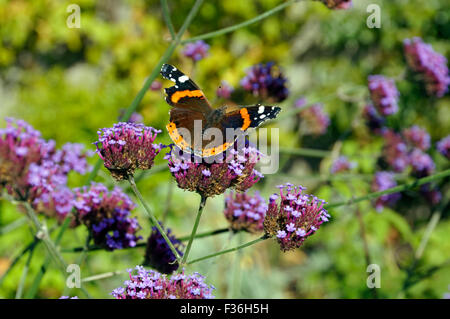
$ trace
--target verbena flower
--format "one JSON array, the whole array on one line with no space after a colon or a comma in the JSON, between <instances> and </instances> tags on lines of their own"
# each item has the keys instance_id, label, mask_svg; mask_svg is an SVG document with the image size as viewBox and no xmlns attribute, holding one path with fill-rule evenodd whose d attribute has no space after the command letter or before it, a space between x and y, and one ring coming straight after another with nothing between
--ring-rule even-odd
<instances>
[{"instance_id":1,"label":"verbena flower","mask_svg":"<svg viewBox=\"0 0 450 319\"><path fill-rule=\"evenodd\" d=\"M425 151L429 149L431 144L431 141L430 136L426 130L415 125L411 127L403 130L402 134L406 141L411 147L421 149L419 150Z\"/></svg>"},{"instance_id":2,"label":"verbena flower","mask_svg":"<svg viewBox=\"0 0 450 319\"><path fill-rule=\"evenodd\" d=\"M320 1L324 4L330 9L348 9L352 7L352 0L317 0Z\"/></svg>"},{"instance_id":3,"label":"verbena flower","mask_svg":"<svg viewBox=\"0 0 450 319\"><path fill-rule=\"evenodd\" d=\"M422 39L418 37L415 37L411 39L405 39L403 43L404 45L404 51L407 62L410 68L421 75L425 83L427 93L432 96L443 97L448 90L448 86L450 83L449 71L447 65L447 59L442 55L434 51L430 44L424 43Z\"/></svg>"},{"instance_id":4,"label":"verbena flower","mask_svg":"<svg viewBox=\"0 0 450 319\"><path fill-rule=\"evenodd\" d=\"M198 41L191 43L186 44L186 45L183 51L183 55L187 57L192 59L195 62L207 57L209 52L210 46L203 41L204 40L198 40Z\"/></svg>"},{"instance_id":5,"label":"verbena flower","mask_svg":"<svg viewBox=\"0 0 450 319\"><path fill-rule=\"evenodd\" d=\"M104 128L98 131L99 141L94 143L97 148L97 152L104 162L104 166L110 171L112 176L117 180L123 180L133 175L136 169L140 169L144 170L149 169L153 166L154 159L161 149L163 145L154 143L157 135L160 131L151 127L147 127L142 124L136 123L129 123L122 122L114 124L113 128Z\"/></svg>"},{"instance_id":6,"label":"verbena flower","mask_svg":"<svg viewBox=\"0 0 450 319\"><path fill-rule=\"evenodd\" d=\"M155 91L159 91L162 87L162 82L157 80L156 80L154 81L153 81L150 87L150 90Z\"/></svg>"},{"instance_id":7,"label":"verbena flower","mask_svg":"<svg viewBox=\"0 0 450 319\"><path fill-rule=\"evenodd\" d=\"M75 200L75 196L72 190L64 186L62 186L50 191L44 191L37 197L33 200L32 205L36 212L43 213L48 216L54 216L60 221L64 220L70 213L74 207Z\"/></svg>"},{"instance_id":8,"label":"verbena flower","mask_svg":"<svg viewBox=\"0 0 450 319\"><path fill-rule=\"evenodd\" d=\"M386 123L386 118L382 116L379 115L379 114L373 105L374 104L369 104L367 105L366 105L363 111L363 116L366 122L366 124L371 131L376 134L382 134L384 128Z\"/></svg>"},{"instance_id":9,"label":"verbena flower","mask_svg":"<svg viewBox=\"0 0 450 319\"><path fill-rule=\"evenodd\" d=\"M295 101L294 106L294 107L299 108L303 108L307 103L307 101L305 97L300 97L302 98L299 98Z\"/></svg>"},{"instance_id":10,"label":"verbena flower","mask_svg":"<svg viewBox=\"0 0 450 319\"><path fill-rule=\"evenodd\" d=\"M442 198L442 194L439 189L438 187L432 187L430 183L429 183L422 185L420 188L420 192L425 199L432 205L436 205L439 204Z\"/></svg>"},{"instance_id":11,"label":"verbena flower","mask_svg":"<svg viewBox=\"0 0 450 319\"><path fill-rule=\"evenodd\" d=\"M224 81L222 81L220 87L217 89L216 94L219 97L225 99L229 99L234 89L228 82Z\"/></svg>"},{"instance_id":12,"label":"verbena flower","mask_svg":"<svg viewBox=\"0 0 450 319\"><path fill-rule=\"evenodd\" d=\"M224 193L226 189L232 188L240 192L247 190L264 176L254 168L260 157L260 153L254 148L250 146L245 146L241 152L232 149L220 154L222 162L206 163L202 161L198 162L189 158L179 157L173 149L165 157L168 161L170 171L176 180L179 188L195 192L204 197L210 197Z\"/></svg>"},{"instance_id":13,"label":"verbena flower","mask_svg":"<svg viewBox=\"0 0 450 319\"><path fill-rule=\"evenodd\" d=\"M136 218L130 218L131 210L135 208L135 205L128 196L117 187L110 191L104 185L97 183L92 183L91 187L86 187L75 189L76 197L74 204L76 210L74 224L77 225L81 223L87 226L90 232L95 244L110 250L120 249L130 247L134 247L136 243L141 237L136 236L136 232L141 229Z\"/></svg>"},{"instance_id":14,"label":"verbena flower","mask_svg":"<svg viewBox=\"0 0 450 319\"><path fill-rule=\"evenodd\" d=\"M225 218L229 221L231 228L235 231L244 230L253 233L257 233L263 231L263 222L268 206L265 200L257 192L252 196L247 193L237 193L232 192L225 198L225 208L224 212Z\"/></svg>"},{"instance_id":15,"label":"verbena flower","mask_svg":"<svg viewBox=\"0 0 450 319\"><path fill-rule=\"evenodd\" d=\"M382 191L396 186L397 184L394 178L394 174L392 172L382 171L376 173L373 181L372 182L372 186L371 188L373 192ZM385 206L392 206L400 199L401 195L400 193L389 194L383 195L377 198L375 202L375 207L377 211L381 211Z\"/></svg>"},{"instance_id":16,"label":"verbena flower","mask_svg":"<svg viewBox=\"0 0 450 319\"><path fill-rule=\"evenodd\" d=\"M403 140L402 136L389 129L385 129L383 132L383 136L385 140L385 144L383 148L383 158L395 172L402 172L407 168L410 163L410 159L409 155L408 148L405 141Z\"/></svg>"},{"instance_id":17,"label":"verbena flower","mask_svg":"<svg viewBox=\"0 0 450 319\"><path fill-rule=\"evenodd\" d=\"M191 275L185 275L184 271L179 274L174 273L169 277L152 270L147 271L141 266L136 266L137 275L133 275L133 270L129 268L129 280L124 282L124 287L120 287L113 290L111 294L117 299L211 299L215 297L211 294L215 288L205 283L205 277L196 272Z\"/></svg>"},{"instance_id":18,"label":"verbena flower","mask_svg":"<svg viewBox=\"0 0 450 319\"><path fill-rule=\"evenodd\" d=\"M176 257L171 250L169 246L159 231L156 226L152 226L152 231L147 241L146 251L144 265L149 266L157 270L162 273L168 274L178 269L179 265L176 261ZM183 244L175 236L171 234L171 229L168 228L165 230L168 237L180 256L184 255L183 254Z\"/></svg>"},{"instance_id":19,"label":"verbena flower","mask_svg":"<svg viewBox=\"0 0 450 319\"><path fill-rule=\"evenodd\" d=\"M333 162L331 168L330 167L330 171L332 174L349 171L357 166L355 162L350 162L346 156L340 156Z\"/></svg>"},{"instance_id":20,"label":"verbena flower","mask_svg":"<svg viewBox=\"0 0 450 319\"><path fill-rule=\"evenodd\" d=\"M325 202L312 195L304 194L302 186L294 187L289 183L284 185L280 185L280 203L277 204L278 194L272 195L269 200L269 206L264 223L264 230L267 235L271 237L276 237L281 249L285 251L291 250L300 247L303 243L305 239L313 234L319 229L321 224L328 221L330 217L328 213L323 207Z\"/></svg>"},{"instance_id":21,"label":"verbena flower","mask_svg":"<svg viewBox=\"0 0 450 319\"><path fill-rule=\"evenodd\" d=\"M414 149L410 155L410 162L412 166L414 175L419 178L427 176L432 174L435 168L435 165L432 159L428 154L423 152L419 149Z\"/></svg>"},{"instance_id":22,"label":"verbena flower","mask_svg":"<svg viewBox=\"0 0 450 319\"><path fill-rule=\"evenodd\" d=\"M375 107L380 114L384 116L395 114L398 110L398 104L399 93L396 87L395 83L393 79L389 79L381 75L372 75L368 77L368 86L370 93L371 99Z\"/></svg>"},{"instance_id":23,"label":"verbena flower","mask_svg":"<svg viewBox=\"0 0 450 319\"><path fill-rule=\"evenodd\" d=\"M267 64L257 64L248 69L247 74L240 82L241 86L247 91L251 92L254 96L263 100L270 99L276 102L280 102L286 99L289 93L289 91L286 85L287 80L279 68L272 62L268 62Z\"/></svg>"},{"instance_id":24,"label":"verbena flower","mask_svg":"<svg viewBox=\"0 0 450 319\"><path fill-rule=\"evenodd\" d=\"M300 116L302 121L301 125L303 125L302 128L306 134L321 135L325 134L330 123L330 119L328 115L323 111L323 105L319 103L311 106L305 109L300 112Z\"/></svg>"},{"instance_id":25,"label":"verbena flower","mask_svg":"<svg viewBox=\"0 0 450 319\"><path fill-rule=\"evenodd\" d=\"M436 146L439 152L444 156L449 159L450 159L450 135L449 135L437 142Z\"/></svg>"}]
</instances>

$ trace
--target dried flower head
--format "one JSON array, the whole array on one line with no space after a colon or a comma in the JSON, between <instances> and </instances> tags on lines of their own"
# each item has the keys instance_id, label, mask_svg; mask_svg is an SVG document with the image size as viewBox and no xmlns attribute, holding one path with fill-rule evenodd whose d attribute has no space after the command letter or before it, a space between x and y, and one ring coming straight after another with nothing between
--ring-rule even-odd
<instances>
[{"instance_id":1,"label":"dried flower head","mask_svg":"<svg viewBox=\"0 0 450 319\"><path fill-rule=\"evenodd\" d=\"M346 156L340 156L333 162L330 170L332 174L349 171L356 167L356 163L354 162L350 162Z\"/></svg>"},{"instance_id":2,"label":"dried flower head","mask_svg":"<svg viewBox=\"0 0 450 319\"><path fill-rule=\"evenodd\" d=\"M187 158L178 156L176 149L172 149L165 157L168 161L169 170L175 178L179 188L199 193L202 197L210 197L224 193L226 189L232 188L240 192L247 190L264 176L254 168L260 157L260 153L254 148L250 146L246 146L239 152L233 149L229 150L220 154L221 158L221 162L205 163L203 160L198 162L190 157Z\"/></svg>"},{"instance_id":3,"label":"dried flower head","mask_svg":"<svg viewBox=\"0 0 450 319\"><path fill-rule=\"evenodd\" d=\"M92 183L91 187L84 187L79 189L75 189L76 197L74 204L76 210L74 224L77 225L81 223L87 226L90 232L95 244L110 250L120 249L130 247L134 247L136 243L141 237L137 237L136 233L140 228L136 218L130 218L131 210L135 208L135 204L130 199L127 195L122 192L120 188L116 187L113 191L108 191L107 187L98 183Z\"/></svg>"},{"instance_id":4,"label":"dried flower head","mask_svg":"<svg viewBox=\"0 0 450 319\"><path fill-rule=\"evenodd\" d=\"M211 299L215 297L211 293L215 288L209 285L204 282L205 277L197 273L188 276L184 274L184 271L179 274L172 274L170 278L155 271L151 270L147 271L141 266L136 266L137 275L133 275L133 269L128 270L130 279L124 282L124 287L120 287L113 290L111 294L117 299Z\"/></svg>"},{"instance_id":5,"label":"dried flower head","mask_svg":"<svg viewBox=\"0 0 450 319\"><path fill-rule=\"evenodd\" d=\"M431 141L430 136L426 130L417 126L418 125L415 125L411 127L403 130L402 133L403 136L408 145L412 148L417 148L423 151L425 151L429 149L431 144Z\"/></svg>"},{"instance_id":6,"label":"dried flower head","mask_svg":"<svg viewBox=\"0 0 450 319\"><path fill-rule=\"evenodd\" d=\"M325 202L317 197L303 193L304 188L300 186L296 187L289 183L284 185L280 185L280 205L276 204L278 195L274 193L269 200L269 206L264 223L264 229L266 234L271 237L275 236L283 251L291 250L300 247L303 243L305 239L313 234L319 229L321 224L328 221L330 216L323 206Z\"/></svg>"},{"instance_id":7,"label":"dried flower head","mask_svg":"<svg viewBox=\"0 0 450 319\"><path fill-rule=\"evenodd\" d=\"M368 77L368 86L370 93L372 102L379 113L384 116L395 114L398 110L398 104L399 93L396 87L394 80L385 77L381 75L372 75Z\"/></svg>"},{"instance_id":8,"label":"dried flower head","mask_svg":"<svg viewBox=\"0 0 450 319\"><path fill-rule=\"evenodd\" d=\"M162 273L169 274L178 269L179 265L176 261L176 257L171 250L169 246L159 231L156 226L152 226L152 231L147 241L146 251L144 265L149 266L153 268ZM180 256L183 256L183 244L173 235L171 235L171 229L167 228L165 231L168 237Z\"/></svg>"},{"instance_id":9,"label":"dried flower head","mask_svg":"<svg viewBox=\"0 0 450 319\"><path fill-rule=\"evenodd\" d=\"M382 191L396 186L397 184L394 178L394 174L392 172L382 171L376 173L371 188L373 192ZM375 207L377 211L381 211L385 206L392 206L400 199L401 195L400 193L389 194L383 195L377 198L375 202Z\"/></svg>"},{"instance_id":10,"label":"dried flower head","mask_svg":"<svg viewBox=\"0 0 450 319\"><path fill-rule=\"evenodd\" d=\"M247 91L251 92L254 96L263 100L270 99L276 102L280 102L286 99L289 93L289 91L286 85L287 80L281 71L272 61L266 64L258 64L253 66L247 71L247 75L240 81L241 86Z\"/></svg>"},{"instance_id":11,"label":"dried flower head","mask_svg":"<svg viewBox=\"0 0 450 319\"><path fill-rule=\"evenodd\" d=\"M129 123L122 122L114 124L113 128L104 128L98 131L99 141L94 143L97 147L97 152L104 162L104 166L110 171L112 176L117 180L123 180L133 175L136 169L140 169L144 170L149 169L153 166L154 159L161 149L163 145L154 143L157 135L160 131L151 127L147 127L142 124L136 123Z\"/></svg>"},{"instance_id":12,"label":"dried flower head","mask_svg":"<svg viewBox=\"0 0 450 319\"><path fill-rule=\"evenodd\" d=\"M448 87L450 83L449 71L447 65L447 59L442 55L434 51L430 44L424 43L422 39L418 37L404 40L404 53L408 64L411 69L421 75L426 85L426 91L430 96L443 97L448 90Z\"/></svg>"},{"instance_id":13,"label":"dried flower head","mask_svg":"<svg viewBox=\"0 0 450 319\"><path fill-rule=\"evenodd\" d=\"M352 6L352 0L317 0L320 1L324 4L330 9L341 9L345 10L346 9L350 9Z\"/></svg>"},{"instance_id":14,"label":"dried flower head","mask_svg":"<svg viewBox=\"0 0 450 319\"><path fill-rule=\"evenodd\" d=\"M321 135L325 134L330 123L329 117L323 110L323 104L317 103L301 111L300 114L302 121L301 125L302 125L301 129L307 134L317 135Z\"/></svg>"},{"instance_id":15,"label":"dried flower head","mask_svg":"<svg viewBox=\"0 0 450 319\"><path fill-rule=\"evenodd\" d=\"M450 135L449 135L437 142L436 146L439 152L448 159L450 159Z\"/></svg>"},{"instance_id":16,"label":"dried flower head","mask_svg":"<svg viewBox=\"0 0 450 319\"><path fill-rule=\"evenodd\" d=\"M209 52L210 46L207 44L202 40L198 40L198 41L191 43L186 44L185 49L184 47L183 55L187 57L192 59L194 62L198 61L207 57Z\"/></svg>"},{"instance_id":17,"label":"dried flower head","mask_svg":"<svg viewBox=\"0 0 450 319\"><path fill-rule=\"evenodd\" d=\"M263 231L263 222L268 206L265 200L256 192L252 197L247 193L238 193L230 192L230 194L226 197L224 215L229 222L231 227L235 231L244 230L253 233L257 233Z\"/></svg>"}]
</instances>

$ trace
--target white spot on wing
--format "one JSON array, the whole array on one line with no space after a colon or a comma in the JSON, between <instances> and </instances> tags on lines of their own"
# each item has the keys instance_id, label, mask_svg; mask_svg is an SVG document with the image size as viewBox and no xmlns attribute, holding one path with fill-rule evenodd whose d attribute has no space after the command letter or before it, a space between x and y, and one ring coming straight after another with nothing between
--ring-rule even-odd
<instances>
[{"instance_id":1,"label":"white spot on wing","mask_svg":"<svg viewBox=\"0 0 450 319\"><path fill-rule=\"evenodd\" d=\"M258 114L262 114L263 113L265 108L263 107L265 106L260 106L258 109Z\"/></svg>"},{"instance_id":2,"label":"white spot on wing","mask_svg":"<svg viewBox=\"0 0 450 319\"><path fill-rule=\"evenodd\" d=\"M189 77L185 75L184 75L178 78L179 83L180 82L183 83L189 80Z\"/></svg>"}]
</instances>

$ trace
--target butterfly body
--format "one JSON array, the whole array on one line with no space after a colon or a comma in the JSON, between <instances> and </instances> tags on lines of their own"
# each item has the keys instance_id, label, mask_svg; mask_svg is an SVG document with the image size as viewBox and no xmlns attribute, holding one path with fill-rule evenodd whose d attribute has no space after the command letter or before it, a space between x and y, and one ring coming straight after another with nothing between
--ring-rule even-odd
<instances>
[{"instance_id":1,"label":"butterfly body","mask_svg":"<svg viewBox=\"0 0 450 319\"><path fill-rule=\"evenodd\" d=\"M238 107L225 105L217 109L212 108L206 97L200 89L189 77L172 65L164 64L161 70L161 75L175 83L175 85L165 89L167 103L172 107L169 113L170 121L166 127L173 142L183 151L203 157L213 156L222 153L232 145L239 134L244 133L247 129L259 126L263 121L275 118L280 111L279 107L258 105Z\"/></svg>"}]
</instances>

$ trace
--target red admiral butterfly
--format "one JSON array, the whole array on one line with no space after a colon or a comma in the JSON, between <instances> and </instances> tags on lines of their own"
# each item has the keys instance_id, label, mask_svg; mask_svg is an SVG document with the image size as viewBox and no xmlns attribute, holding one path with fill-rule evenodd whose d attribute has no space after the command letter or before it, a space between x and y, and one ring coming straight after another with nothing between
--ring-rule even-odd
<instances>
[{"instance_id":1,"label":"red admiral butterfly","mask_svg":"<svg viewBox=\"0 0 450 319\"><path fill-rule=\"evenodd\" d=\"M263 121L275 118L281 109L279 107L271 106L256 105L243 107L226 105L216 109L213 109L204 94L196 84L186 75L173 66L168 64L164 64L161 69L161 75L165 78L174 82L174 86L165 89L167 103L172 106L170 113L170 122L166 127L173 142L183 151L189 153L193 153L198 156L205 157L213 156L223 152L233 145L237 135L233 133L232 137L226 133L227 129L232 129L242 133L249 128L257 128ZM205 132L210 128L219 130L221 136L209 142L210 139L205 139L203 135L209 135ZM202 129L200 132L196 132L195 122L201 121ZM201 145L195 145L196 138L201 141Z\"/></svg>"}]
</instances>

